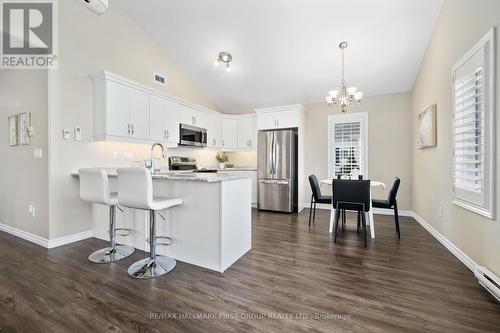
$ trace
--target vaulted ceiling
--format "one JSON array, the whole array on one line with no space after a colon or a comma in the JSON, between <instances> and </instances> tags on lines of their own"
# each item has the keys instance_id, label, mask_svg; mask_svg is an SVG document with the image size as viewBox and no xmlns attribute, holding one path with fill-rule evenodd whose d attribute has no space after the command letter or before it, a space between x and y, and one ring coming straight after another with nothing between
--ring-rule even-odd
<instances>
[{"instance_id":1,"label":"vaulted ceiling","mask_svg":"<svg viewBox=\"0 0 500 333\"><path fill-rule=\"evenodd\" d=\"M341 76L341 55L337 45L344 40L350 42L346 54L346 79L350 85L356 86L368 96L411 91L442 4L442 0L223 0L140 0L121 0L110 4L123 6L136 22L158 42L173 61L185 71L225 113L247 113L256 108L298 103L322 102L328 91L338 87ZM212 65L220 51L227 51L233 54L232 73Z\"/></svg>"}]
</instances>

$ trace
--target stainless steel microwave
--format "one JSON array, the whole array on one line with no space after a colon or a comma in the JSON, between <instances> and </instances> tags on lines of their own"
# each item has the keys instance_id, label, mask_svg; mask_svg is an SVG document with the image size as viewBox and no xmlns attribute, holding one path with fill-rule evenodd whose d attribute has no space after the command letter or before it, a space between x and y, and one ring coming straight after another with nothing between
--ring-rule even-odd
<instances>
[{"instance_id":1,"label":"stainless steel microwave","mask_svg":"<svg viewBox=\"0 0 500 333\"><path fill-rule=\"evenodd\" d=\"M206 129L180 123L180 129L179 134L180 132L179 144L184 146L207 147L207 131Z\"/></svg>"}]
</instances>

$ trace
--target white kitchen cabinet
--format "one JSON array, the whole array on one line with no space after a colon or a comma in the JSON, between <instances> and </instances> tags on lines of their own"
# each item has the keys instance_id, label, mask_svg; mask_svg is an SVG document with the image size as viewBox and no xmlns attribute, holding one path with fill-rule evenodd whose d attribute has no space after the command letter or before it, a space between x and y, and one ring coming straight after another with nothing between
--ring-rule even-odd
<instances>
[{"instance_id":1,"label":"white kitchen cabinet","mask_svg":"<svg viewBox=\"0 0 500 333\"><path fill-rule=\"evenodd\" d=\"M150 139L161 143L172 144L174 145L178 143L179 137L179 107L178 103L154 95L150 95L149 109L150 123L149 125Z\"/></svg>"},{"instance_id":2,"label":"white kitchen cabinet","mask_svg":"<svg viewBox=\"0 0 500 333\"><path fill-rule=\"evenodd\" d=\"M295 110L285 110L269 111L263 112L259 110L256 110L257 114L257 130L290 128L294 128L299 126L299 113Z\"/></svg>"},{"instance_id":3,"label":"white kitchen cabinet","mask_svg":"<svg viewBox=\"0 0 500 333\"><path fill-rule=\"evenodd\" d=\"M95 137L99 139L103 137L111 136L144 139L148 139L149 135L149 116L148 112L149 106L149 99L147 93L113 81L105 81L95 88L100 90L94 94L100 99L94 101L99 114L95 114L95 122L99 122L96 127Z\"/></svg>"},{"instance_id":4,"label":"white kitchen cabinet","mask_svg":"<svg viewBox=\"0 0 500 333\"><path fill-rule=\"evenodd\" d=\"M206 128L206 116L205 112L188 105L182 105L181 108L180 122L184 124L190 125L202 128Z\"/></svg>"},{"instance_id":5,"label":"white kitchen cabinet","mask_svg":"<svg viewBox=\"0 0 500 333\"><path fill-rule=\"evenodd\" d=\"M111 81L107 82L104 82L104 90L102 102L107 104L101 105L104 109L105 113L104 126L101 130L106 134L116 136L130 136L131 132L130 119L128 110L129 108L128 87L122 85ZM101 95L96 92L95 95Z\"/></svg>"},{"instance_id":6,"label":"white kitchen cabinet","mask_svg":"<svg viewBox=\"0 0 500 333\"><path fill-rule=\"evenodd\" d=\"M255 149L257 144L257 135L256 122L256 118L252 116L253 117L242 118L238 119L238 148L243 149Z\"/></svg>"},{"instance_id":7,"label":"white kitchen cabinet","mask_svg":"<svg viewBox=\"0 0 500 333\"><path fill-rule=\"evenodd\" d=\"M133 89L129 89L130 116L132 131L131 133L132 137L142 139L149 139L149 95L142 91Z\"/></svg>"},{"instance_id":8,"label":"white kitchen cabinet","mask_svg":"<svg viewBox=\"0 0 500 333\"><path fill-rule=\"evenodd\" d=\"M234 118L222 118L222 150L234 150L238 149L238 120Z\"/></svg>"},{"instance_id":9,"label":"white kitchen cabinet","mask_svg":"<svg viewBox=\"0 0 500 333\"><path fill-rule=\"evenodd\" d=\"M100 71L89 76L93 83L94 123L94 141L116 141L149 144L160 142L176 146L179 140L179 123L182 123L207 129L207 147L226 151L255 150L257 145L257 123L259 119L254 115L224 115L162 92L107 71ZM287 121L286 112L278 120L279 126L294 127L293 120ZM274 119L275 115L270 114L261 119L267 118Z\"/></svg>"},{"instance_id":10,"label":"white kitchen cabinet","mask_svg":"<svg viewBox=\"0 0 500 333\"><path fill-rule=\"evenodd\" d=\"M206 114L207 144L207 148L213 148L218 149L222 147L222 120L219 114L215 112L210 112Z\"/></svg>"}]
</instances>

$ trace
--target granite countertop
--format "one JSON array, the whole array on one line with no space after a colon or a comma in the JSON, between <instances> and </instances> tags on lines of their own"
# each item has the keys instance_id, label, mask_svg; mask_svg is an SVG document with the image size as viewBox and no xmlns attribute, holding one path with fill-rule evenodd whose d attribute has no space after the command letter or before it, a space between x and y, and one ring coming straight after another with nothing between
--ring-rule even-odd
<instances>
[{"instance_id":1,"label":"granite countertop","mask_svg":"<svg viewBox=\"0 0 500 333\"><path fill-rule=\"evenodd\" d=\"M236 167L222 169L217 167L202 167L201 170L215 170L223 172L228 171L257 171L257 167L245 166L234 166Z\"/></svg>"},{"instance_id":2,"label":"granite countertop","mask_svg":"<svg viewBox=\"0 0 500 333\"><path fill-rule=\"evenodd\" d=\"M153 174L152 177L155 180L160 180L164 179L166 180L185 181L208 182L208 183L235 180L249 178L249 175L239 174L233 174L224 172L210 173L200 173L188 171L162 171L159 173ZM116 168L107 168L109 177L117 177ZM78 177L78 172L75 171L70 174L73 176Z\"/></svg>"},{"instance_id":3,"label":"granite countertop","mask_svg":"<svg viewBox=\"0 0 500 333\"><path fill-rule=\"evenodd\" d=\"M222 173L198 173L179 173L157 174L153 174L153 179L163 179L181 181L187 181L210 182L217 182L235 180L249 178L249 176L240 174Z\"/></svg>"}]
</instances>

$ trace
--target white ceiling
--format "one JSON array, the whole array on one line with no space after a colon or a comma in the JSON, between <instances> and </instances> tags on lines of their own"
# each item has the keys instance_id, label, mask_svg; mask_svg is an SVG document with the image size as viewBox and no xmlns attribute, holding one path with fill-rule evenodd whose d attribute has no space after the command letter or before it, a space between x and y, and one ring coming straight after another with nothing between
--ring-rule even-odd
<instances>
[{"instance_id":1,"label":"white ceiling","mask_svg":"<svg viewBox=\"0 0 500 333\"><path fill-rule=\"evenodd\" d=\"M121 4L136 21L146 31L159 43L174 62L178 64L225 113L247 113L255 108L300 103L322 102L328 91L338 87L341 73L341 55L338 49L339 41L346 40L350 44L346 52L346 80L351 85L356 86L368 96L411 91L443 0L219 0L121 0L110 4ZM223 50L233 53L232 73L226 73L223 68L212 66L218 52Z\"/></svg>"}]
</instances>

